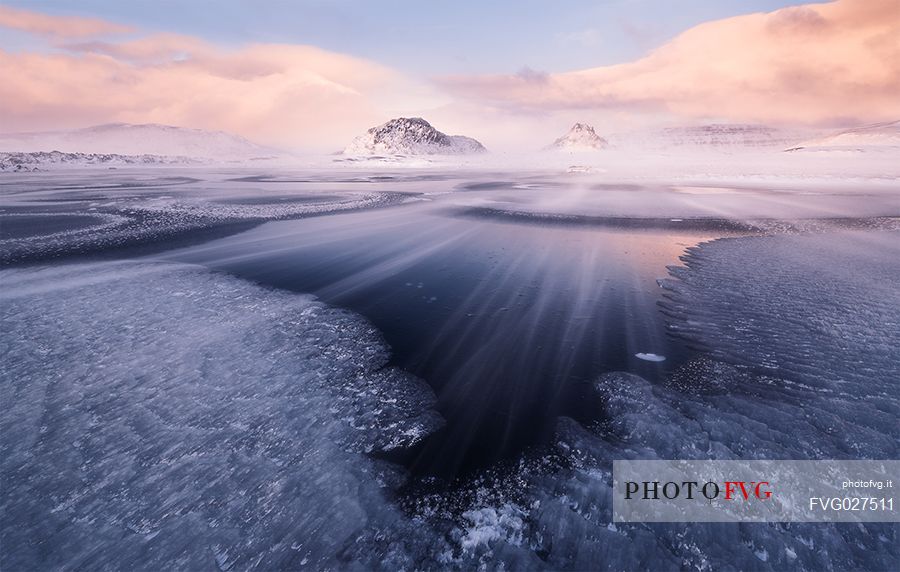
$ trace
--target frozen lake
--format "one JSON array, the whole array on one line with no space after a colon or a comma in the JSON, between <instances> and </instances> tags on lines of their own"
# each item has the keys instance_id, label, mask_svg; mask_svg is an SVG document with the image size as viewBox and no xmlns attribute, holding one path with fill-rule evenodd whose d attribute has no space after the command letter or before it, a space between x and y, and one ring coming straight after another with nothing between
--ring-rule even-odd
<instances>
[{"instance_id":1,"label":"frozen lake","mask_svg":"<svg viewBox=\"0 0 900 572\"><path fill-rule=\"evenodd\" d=\"M269 223L242 234L162 256L169 260L199 264L269 286L299 292L312 292L325 302L350 309L366 317L383 333L392 351L392 363L428 381L439 396L438 408L448 425L404 461L414 472L450 478L520 454L524 448L545 443L552 437L558 415L590 419L595 408L589 396L593 379L604 371L627 370L658 381L691 354L682 342L665 335L664 316L655 308L661 292L656 279L666 276L666 265L677 263L680 251L714 235L708 231L672 231L574 227L564 224L522 224L499 217L470 219L431 199L393 208ZM668 356L666 363L650 363L635 356L644 351Z\"/></svg>"},{"instance_id":2,"label":"frozen lake","mask_svg":"<svg viewBox=\"0 0 900 572\"><path fill-rule=\"evenodd\" d=\"M610 472L612 459L729 458L842 459L898 458L900 438L900 191L895 180L639 179L580 173L413 170L275 171L163 169L4 175L0 205L3 352L2 433L3 524L4 568L180 565L198 569L487 567L581 569L603 562L615 569L653 561L662 569L731 563L742 568L790 566L814 571L832 560L878 570L900 557L894 525L615 526L611 522Z\"/></svg>"}]
</instances>

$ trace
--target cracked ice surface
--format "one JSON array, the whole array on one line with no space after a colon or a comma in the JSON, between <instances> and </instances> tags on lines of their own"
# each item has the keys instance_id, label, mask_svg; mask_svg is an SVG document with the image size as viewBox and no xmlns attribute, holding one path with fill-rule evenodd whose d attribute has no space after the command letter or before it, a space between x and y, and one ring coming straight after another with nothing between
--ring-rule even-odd
<instances>
[{"instance_id":1,"label":"cracked ice surface","mask_svg":"<svg viewBox=\"0 0 900 572\"><path fill-rule=\"evenodd\" d=\"M3 569L218 569L233 570L335 566L342 549L384 537L399 524L399 514L385 499L386 491L403 481L397 470L362 453L409 446L440 426L441 420L431 408L435 396L421 380L386 365L388 353L378 331L356 315L326 306L310 297L277 292L193 266L149 263L109 263L2 271L2 411L0 411ZM366 554L377 562L377 547Z\"/></svg>"}]
</instances>

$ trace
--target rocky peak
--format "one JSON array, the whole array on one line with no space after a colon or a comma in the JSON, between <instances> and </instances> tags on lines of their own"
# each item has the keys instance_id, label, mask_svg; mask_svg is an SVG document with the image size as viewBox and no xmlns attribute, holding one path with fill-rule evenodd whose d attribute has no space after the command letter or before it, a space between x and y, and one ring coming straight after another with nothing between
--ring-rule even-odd
<instances>
[{"instance_id":1,"label":"rocky peak","mask_svg":"<svg viewBox=\"0 0 900 572\"><path fill-rule=\"evenodd\" d=\"M401 117L389 121L379 126L370 128L366 133L354 139L344 152L348 154L397 154L408 155L431 154L460 154L484 152L485 148L477 140L468 137L448 135L437 130L426 120L418 117L408 118Z\"/></svg>"},{"instance_id":2,"label":"rocky peak","mask_svg":"<svg viewBox=\"0 0 900 572\"><path fill-rule=\"evenodd\" d=\"M608 146L608 142L597 134L592 126L584 123L575 123L567 134L557 139L550 147L551 149L574 150L588 150L601 149Z\"/></svg>"}]
</instances>

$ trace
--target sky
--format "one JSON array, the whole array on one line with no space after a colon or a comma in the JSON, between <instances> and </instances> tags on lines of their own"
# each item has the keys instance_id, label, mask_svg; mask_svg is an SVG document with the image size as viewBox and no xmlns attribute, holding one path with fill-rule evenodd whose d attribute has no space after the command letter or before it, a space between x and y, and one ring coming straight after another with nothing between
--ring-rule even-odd
<instances>
[{"instance_id":1,"label":"sky","mask_svg":"<svg viewBox=\"0 0 900 572\"><path fill-rule=\"evenodd\" d=\"M511 0L495 2L464 0L380 0L134 0L126 2L111 0L25 0L5 1L5 5L60 16L92 16L150 31L178 33L199 37L226 47L250 43L305 44L358 57L369 58L408 73L418 74L514 72L524 67L557 72L624 62L635 58L687 28L701 22L746 13L771 10L798 3L781 0L563 0Z\"/></svg>"},{"instance_id":2,"label":"sky","mask_svg":"<svg viewBox=\"0 0 900 572\"><path fill-rule=\"evenodd\" d=\"M67 129L108 122L153 122L235 132L262 143L291 148L332 149L369 127L396 116L423 116L445 132L476 136L490 146L510 145L529 137L555 137L575 120L593 123L600 133L658 125L733 122L804 126L845 126L900 118L900 3L896 0L845 0L816 4L769 0L650 0L540 1L276 0L113 1L7 0L0 3L0 131Z\"/></svg>"}]
</instances>

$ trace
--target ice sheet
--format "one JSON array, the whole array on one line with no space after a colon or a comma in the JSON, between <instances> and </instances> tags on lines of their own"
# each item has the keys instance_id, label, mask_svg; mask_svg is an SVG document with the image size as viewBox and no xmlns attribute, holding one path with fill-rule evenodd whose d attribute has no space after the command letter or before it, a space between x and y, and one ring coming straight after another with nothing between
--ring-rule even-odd
<instances>
[{"instance_id":1,"label":"ice sheet","mask_svg":"<svg viewBox=\"0 0 900 572\"><path fill-rule=\"evenodd\" d=\"M619 217L644 225L656 217L674 226L705 217L745 224L755 217L783 213L755 236L713 241L691 251L663 284L670 333L706 352L657 385L629 373L608 373L594 383L595 422L560 418L552 448L485 472L466 487L404 499L402 511L391 501L403 479L397 468L372 457L409 447L439 427L431 392L421 381L385 365L388 352L378 333L358 316L300 297L182 264L126 263L3 271L1 433L3 569L71 568L235 570L285 568L434 569L722 569L888 569L900 559L896 525L616 525L611 523L610 462L623 458L897 458L900 370L899 233L876 231L896 225L897 190L889 182L843 191L846 182L763 193L721 183L693 192L602 180L559 181L547 176L388 174L312 180L281 176L232 179L238 193L189 178L125 180L119 175L90 184L30 182L26 190L5 193L3 208L15 217L89 215L102 229L63 219L54 233L18 237L43 256L164 237L171 230L324 212L321 205L381 206L362 197L412 184L421 201L415 207L379 212L401 240L387 242L402 258L374 268L393 274L416 255L438 264L431 250L415 248L427 234L406 231L412 220L481 253L487 244L460 230L472 221L459 215L459 207L492 206L509 222L569 223L584 210L589 225ZM500 253L506 239L529 245L502 224L490 225L500 267L532 264L535 278L584 290L574 301L598 294L591 282L616 261L584 245L599 233L532 249L521 259ZM356 245L342 255L378 257L383 252L367 242L378 227L355 224L354 214L341 225L310 225L281 239L299 245L344 239ZM621 234L637 260L645 248L637 236ZM643 345L626 353L658 351L677 364L670 352ZM835 213L853 214L846 225L830 222ZM658 252L662 243L649 234L647 251ZM335 187L362 182L365 192ZM847 226L870 231L835 234ZM564 268L578 269L572 281Z\"/></svg>"},{"instance_id":2,"label":"ice sheet","mask_svg":"<svg viewBox=\"0 0 900 572\"><path fill-rule=\"evenodd\" d=\"M261 181L275 187L264 190L253 186L249 180L222 180L220 175L203 172L204 182L192 177L139 174L109 174L102 171L86 179L84 174L69 174L68 178L55 174L40 174L40 179L24 180L5 185L0 198L0 214L8 228L0 241L0 264L24 263L73 255L89 255L111 250L140 246L146 249L167 241L172 245L181 239L194 241L237 232L266 221L298 218L399 204L405 200L406 195L390 192L374 192L370 189L329 188L327 182L310 188L298 183L279 184L275 181ZM88 216L94 219L92 224L49 224L47 222Z\"/></svg>"},{"instance_id":3,"label":"ice sheet","mask_svg":"<svg viewBox=\"0 0 900 572\"><path fill-rule=\"evenodd\" d=\"M386 499L386 492L403 481L399 471L360 453L408 447L441 425L441 420L430 408L435 398L424 382L385 364L389 355L379 334L359 316L325 306L310 297L277 292L188 265L149 263L107 263L2 271L2 412L0 410L3 570L65 569L285 569L335 567L347 545L368 545L365 558L374 564L386 549L375 540L400 530L400 515Z\"/></svg>"},{"instance_id":4,"label":"ice sheet","mask_svg":"<svg viewBox=\"0 0 900 572\"><path fill-rule=\"evenodd\" d=\"M631 373L607 373L595 382L599 419L586 425L561 417L554 448L549 455L525 460L487 479L476 480L453 497L421 496L413 502L420 513L439 516L451 524L450 538L458 539L443 559L462 568L492 568L502 561L508 568L561 569L745 570L893 569L900 556L896 524L681 524L629 525L612 523L612 461L616 459L866 459L897 458L900 453L900 394L897 349L900 345L900 294L895 287L900 268L898 233L854 233L724 239L701 245L684 258L688 267L673 268L674 279L664 282L672 297L665 305L673 330L710 350L673 373L665 384L654 385Z\"/></svg>"}]
</instances>

